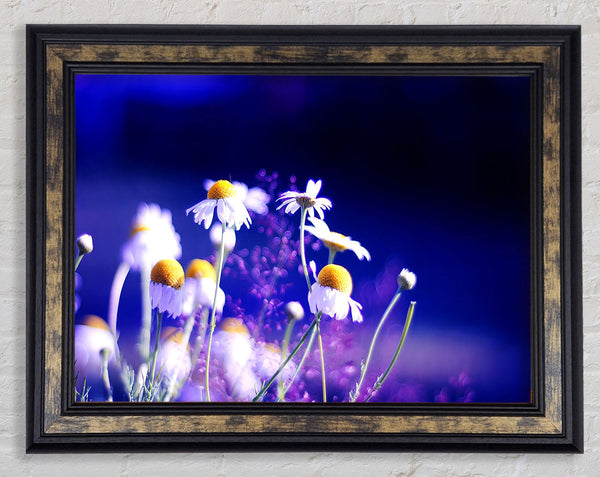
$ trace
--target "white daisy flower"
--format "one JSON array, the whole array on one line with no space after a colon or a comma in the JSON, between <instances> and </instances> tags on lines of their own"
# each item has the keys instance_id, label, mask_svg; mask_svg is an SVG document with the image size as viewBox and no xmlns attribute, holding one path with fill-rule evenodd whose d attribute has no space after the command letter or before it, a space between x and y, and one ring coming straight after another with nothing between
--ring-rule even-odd
<instances>
[{"instance_id":1,"label":"white daisy flower","mask_svg":"<svg viewBox=\"0 0 600 477\"><path fill-rule=\"evenodd\" d=\"M312 286L308 298L310 309L312 313L320 311L324 314L339 320L345 319L350 309L352 317L352 320L356 322L362 322L363 318L361 312L362 306L350 297L353 288L352 279L349 273L344 267L333 264L329 264L322 268L318 275L317 280Z\"/></svg>"},{"instance_id":2,"label":"white daisy flower","mask_svg":"<svg viewBox=\"0 0 600 477\"><path fill-rule=\"evenodd\" d=\"M324 221L314 217L309 217L309 219L314 226L306 226L305 230L309 232L316 237L321 240L326 247L335 252L342 252L346 250L350 250L354 252L361 261L365 257L369 262L371 259L370 253L358 241L352 240L350 236L345 236L339 233L330 231L329 227Z\"/></svg>"},{"instance_id":3,"label":"white daisy flower","mask_svg":"<svg viewBox=\"0 0 600 477\"><path fill-rule=\"evenodd\" d=\"M194 259L188 266L186 273L186 279L183 288L184 301L183 306L183 310L186 315L191 314L194 310L194 306L200 306L208 308L212 308L215 294L216 284L216 272L213 266L208 261L199 259ZM221 314L225 303L225 295L223 290L220 287L217 292L216 311Z\"/></svg>"},{"instance_id":4,"label":"white daisy flower","mask_svg":"<svg viewBox=\"0 0 600 477\"><path fill-rule=\"evenodd\" d=\"M256 351L253 364L253 369L257 376L263 381L268 381L278 369L282 363L281 349L277 345L270 343L262 343ZM290 379L295 370L295 364L290 360L278 376L277 381L283 379L284 382Z\"/></svg>"},{"instance_id":5,"label":"white daisy flower","mask_svg":"<svg viewBox=\"0 0 600 477\"><path fill-rule=\"evenodd\" d=\"M151 273L150 292L150 299L152 308L157 308L160 313L166 312L176 317L182 314L183 297L181 289L184 284L185 278L183 269L179 263L173 259L162 259L152 269Z\"/></svg>"},{"instance_id":6,"label":"white daisy flower","mask_svg":"<svg viewBox=\"0 0 600 477\"><path fill-rule=\"evenodd\" d=\"M212 223L215 207L217 210L217 214L219 221L229 227L239 230L242 225L250 226L251 220L245 205L237 195L237 191L234 185L228 181L224 180L219 180L212 185L208 191L206 199L198 203L186 210L186 215L193 211L194 217L194 221L199 224L204 223L205 228L208 229Z\"/></svg>"},{"instance_id":7,"label":"white daisy flower","mask_svg":"<svg viewBox=\"0 0 600 477\"><path fill-rule=\"evenodd\" d=\"M100 353L104 348L109 350L108 361L115 357L115 339L108 325L104 320L97 316L91 315L87 315L83 320L81 324L75 325L75 369L81 380L87 378L88 382L101 377L103 360Z\"/></svg>"},{"instance_id":8,"label":"white daisy flower","mask_svg":"<svg viewBox=\"0 0 600 477\"><path fill-rule=\"evenodd\" d=\"M307 182L306 192L302 193L303 192L288 191L282 194L277 200L283 200L282 204L276 209L278 210L285 207L285 213L293 214L302 207L306 208L311 217L314 217L314 211L316 210L322 220L324 217L323 210L330 209L332 205L330 200L326 198L316 198L322 186L322 182L320 179L315 183L312 179Z\"/></svg>"},{"instance_id":9,"label":"white daisy flower","mask_svg":"<svg viewBox=\"0 0 600 477\"><path fill-rule=\"evenodd\" d=\"M157 356L156 370L160 370L161 381L168 387L186 378L189 374L191 370L191 359L188 345L183 343L183 334L179 329L167 326L161 334L161 342Z\"/></svg>"},{"instance_id":10,"label":"white daisy flower","mask_svg":"<svg viewBox=\"0 0 600 477\"><path fill-rule=\"evenodd\" d=\"M238 400L247 400L252 399L260 388L260 381L252 371L252 357L254 349L254 344L248 329L240 318L226 318L221 324L214 336L214 356L222 365L230 396Z\"/></svg>"},{"instance_id":11,"label":"white daisy flower","mask_svg":"<svg viewBox=\"0 0 600 477\"><path fill-rule=\"evenodd\" d=\"M180 236L176 233L172 223L171 211L162 209L156 204L141 203L139 207L131 230L130 238L122 249L122 261L126 262L134 271L143 268L149 269L163 258L180 258L182 251L180 243Z\"/></svg>"},{"instance_id":12,"label":"white daisy flower","mask_svg":"<svg viewBox=\"0 0 600 477\"><path fill-rule=\"evenodd\" d=\"M243 202L247 209L252 211L261 215L265 215L268 211L267 205L270 201L270 196L262 189L258 187L249 188L246 184L237 181L233 181L232 184L235 188L237 193L237 197ZM216 182L208 179L204 183L204 188L208 191Z\"/></svg>"},{"instance_id":13,"label":"white daisy flower","mask_svg":"<svg viewBox=\"0 0 600 477\"><path fill-rule=\"evenodd\" d=\"M236 242L236 234L234 230L228 227L225 230L224 236L222 233L222 227L215 223L210 230L209 235L211 242L217 251L219 250L221 245L222 235L223 235L225 243L225 252L230 253L234 249Z\"/></svg>"}]
</instances>

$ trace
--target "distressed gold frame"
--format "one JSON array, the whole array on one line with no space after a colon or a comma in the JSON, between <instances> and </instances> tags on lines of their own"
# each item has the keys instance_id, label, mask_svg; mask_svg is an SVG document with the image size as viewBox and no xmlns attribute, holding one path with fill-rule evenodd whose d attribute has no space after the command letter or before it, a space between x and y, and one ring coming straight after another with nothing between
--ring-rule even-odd
<instances>
[{"instance_id":1,"label":"distressed gold frame","mask_svg":"<svg viewBox=\"0 0 600 477\"><path fill-rule=\"evenodd\" d=\"M145 448L160 444L163 449L212 448L303 448L328 446L358 449L368 444L387 449L529 449L581 451L581 365L580 270L578 119L579 29L574 27L500 28L483 27L443 28L357 28L112 27L28 27L29 134L28 190L28 332L28 449L47 451L65 447L119 450L123 443ZM530 406L389 407L376 405L305 408L301 406L266 407L262 404L237 406L209 405L125 405L75 406L65 388L72 321L67 304L74 293L65 278L73 242L68 234L72 213L69 178L72 171L68 78L70 69L86 65L109 67L153 65L154 69L195 65L341 67L399 67L432 68L444 75L445 67L482 67L529 68L541 94L531 107L541 115L532 131L532 154L540 159L531 169L539 182L532 184L532 207L540 212L532 224L532 235L539 244L535 250L538 290L537 303L532 305L533 327L540 339L534 343L534 363L542 372Z\"/></svg>"}]
</instances>

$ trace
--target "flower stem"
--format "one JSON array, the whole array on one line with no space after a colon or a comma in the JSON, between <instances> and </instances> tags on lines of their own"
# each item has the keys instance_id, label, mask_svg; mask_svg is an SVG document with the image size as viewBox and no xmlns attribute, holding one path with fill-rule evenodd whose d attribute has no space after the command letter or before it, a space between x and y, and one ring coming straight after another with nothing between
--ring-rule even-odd
<instances>
[{"instance_id":1,"label":"flower stem","mask_svg":"<svg viewBox=\"0 0 600 477\"><path fill-rule=\"evenodd\" d=\"M332 264L334 262L334 258L337 252L337 251L331 248L329 250L329 255L328 264Z\"/></svg>"},{"instance_id":2,"label":"flower stem","mask_svg":"<svg viewBox=\"0 0 600 477\"><path fill-rule=\"evenodd\" d=\"M79 253L78 254L75 264L74 270L76 271L84 255L85 254Z\"/></svg>"},{"instance_id":3,"label":"flower stem","mask_svg":"<svg viewBox=\"0 0 600 477\"><path fill-rule=\"evenodd\" d=\"M111 351L107 348L101 348L100 353L102 360L102 379L104 388L106 395L106 402L113 402L113 398L111 386L109 377L108 368L108 358Z\"/></svg>"},{"instance_id":4,"label":"flower stem","mask_svg":"<svg viewBox=\"0 0 600 477\"><path fill-rule=\"evenodd\" d=\"M414 301L410 303L409 308L402 333L401 338L393 358L391 362L386 370L383 375L379 377L373 387L372 391L365 401L366 403L371 399L378 389L380 389L384 382L387 377L390 373L397 360L404 343L407 334L412 320L416 303Z\"/></svg>"},{"instance_id":5,"label":"flower stem","mask_svg":"<svg viewBox=\"0 0 600 477\"><path fill-rule=\"evenodd\" d=\"M282 348L281 355L283 361L287 357L290 339L291 335L295 322L295 320L289 320L284 336L282 344ZM278 400L283 400L284 398L283 392L284 388L284 382L280 378L278 385Z\"/></svg>"},{"instance_id":6,"label":"flower stem","mask_svg":"<svg viewBox=\"0 0 600 477\"><path fill-rule=\"evenodd\" d=\"M140 352L143 360L147 360L150 354L150 341L151 333L152 311L150 301L150 295L149 290L151 275L151 271L149 267L143 265L140 270L141 274L142 311L142 327L140 339Z\"/></svg>"},{"instance_id":7,"label":"flower stem","mask_svg":"<svg viewBox=\"0 0 600 477\"><path fill-rule=\"evenodd\" d=\"M323 398L323 402L325 403L327 402L326 395L327 397L326 384L326 379L324 359L322 340L319 323L318 321L316 327L317 333L319 346L321 366L322 382Z\"/></svg>"},{"instance_id":8,"label":"flower stem","mask_svg":"<svg viewBox=\"0 0 600 477\"><path fill-rule=\"evenodd\" d=\"M384 323L395 305L398 301L401 295L401 290L399 287L398 289L390 302L382 316L371 341L371 342L366 361L362 368L359 381L351 397L350 402L355 402L359 395L372 355L375 345L376 340L382 328Z\"/></svg>"},{"instance_id":9,"label":"flower stem","mask_svg":"<svg viewBox=\"0 0 600 477\"><path fill-rule=\"evenodd\" d=\"M115 337L117 336L117 319L120 297L124 283L130 268L126 262L121 262L115 273L111 287L109 300L108 323L110 329Z\"/></svg>"},{"instance_id":10,"label":"flower stem","mask_svg":"<svg viewBox=\"0 0 600 477\"><path fill-rule=\"evenodd\" d=\"M283 390L283 398L278 400L278 402L282 400L285 396L289 389L292 385L294 381L302 367L312 347L313 342L316 335L316 328L314 328L310 336L310 338L304 353L294 372L294 373Z\"/></svg>"},{"instance_id":11,"label":"flower stem","mask_svg":"<svg viewBox=\"0 0 600 477\"><path fill-rule=\"evenodd\" d=\"M157 327L155 341L155 345L152 357L151 375L150 386L154 388L156 368L157 357L160 341L160 337L162 321L162 313L157 312Z\"/></svg>"},{"instance_id":12,"label":"flower stem","mask_svg":"<svg viewBox=\"0 0 600 477\"><path fill-rule=\"evenodd\" d=\"M311 285L307 265L306 263L305 250L304 231L307 212L307 208L303 205L301 211L300 236L300 251L301 259L303 270L309 291L309 293L311 289Z\"/></svg>"},{"instance_id":13,"label":"flower stem","mask_svg":"<svg viewBox=\"0 0 600 477\"><path fill-rule=\"evenodd\" d=\"M320 318L318 315L309 326L305 332L300 339L298 343L292 351L287 357L281 364L277 370L272 376L267 383L263 385L257 394L253 399L252 402L256 402L260 400L266 393L271 385L275 380L280 373L285 367L291 359L298 351L308 336L310 332L315 326Z\"/></svg>"},{"instance_id":14,"label":"flower stem","mask_svg":"<svg viewBox=\"0 0 600 477\"><path fill-rule=\"evenodd\" d=\"M206 372L205 381L207 402L210 402L210 378L209 374L210 366L210 356L211 352L213 335L216 324L216 319L215 315L216 311L216 306L218 294L223 266L223 262L225 251L225 240L224 236L226 228L225 223L222 223L222 231L220 248L218 258L217 276L215 292L211 313L209 338L206 359Z\"/></svg>"}]
</instances>

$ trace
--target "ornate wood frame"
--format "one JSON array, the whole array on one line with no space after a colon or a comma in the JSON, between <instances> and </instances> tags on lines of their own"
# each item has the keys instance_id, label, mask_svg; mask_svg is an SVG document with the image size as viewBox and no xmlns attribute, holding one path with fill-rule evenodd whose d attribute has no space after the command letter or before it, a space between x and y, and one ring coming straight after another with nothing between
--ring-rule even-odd
<instances>
[{"instance_id":1,"label":"ornate wood frame","mask_svg":"<svg viewBox=\"0 0 600 477\"><path fill-rule=\"evenodd\" d=\"M28 331L27 452L77 450L231 450L320 449L455 450L582 451L582 374L580 152L580 27L270 27L176 26L29 26L27 30L28 198L27 327ZM491 405L289 404L124 404L74 403L70 392L73 325L73 256L65 251L73 250L74 168L73 76L80 71L271 71L287 72L312 70L341 72L360 69L371 73L436 74L500 74L529 75L532 86L531 164L532 320L532 403L525 405Z\"/></svg>"}]
</instances>

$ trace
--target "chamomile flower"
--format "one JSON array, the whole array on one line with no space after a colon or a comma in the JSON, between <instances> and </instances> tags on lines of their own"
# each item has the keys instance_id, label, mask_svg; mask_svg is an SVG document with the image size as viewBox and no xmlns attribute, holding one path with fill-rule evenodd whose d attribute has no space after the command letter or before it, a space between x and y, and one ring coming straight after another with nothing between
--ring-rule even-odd
<instances>
[{"instance_id":1,"label":"chamomile flower","mask_svg":"<svg viewBox=\"0 0 600 477\"><path fill-rule=\"evenodd\" d=\"M268 380L277 370L282 363L282 356L281 349L276 345L272 343L262 343L257 348L253 364L253 369L257 376L263 381ZM277 379L282 379L285 381L289 380L295 370L295 364L290 360L283 369Z\"/></svg>"},{"instance_id":2,"label":"chamomile flower","mask_svg":"<svg viewBox=\"0 0 600 477\"><path fill-rule=\"evenodd\" d=\"M188 376L191 370L191 361L188 344L183 342L183 334L178 328L170 327L166 327L161 334L161 342L157 357L157 367L160 371L161 381L168 386L184 379Z\"/></svg>"},{"instance_id":3,"label":"chamomile flower","mask_svg":"<svg viewBox=\"0 0 600 477\"><path fill-rule=\"evenodd\" d=\"M233 181L232 184L235 188L237 193L237 197L243 202L247 209L264 216L268 211L267 205L270 201L270 196L262 189L258 187L249 188L246 184L237 181ZM208 191L216 182L208 179L204 183L204 188Z\"/></svg>"},{"instance_id":4,"label":"chamomile flower","mask_svg":"<svg viewBox=\"0 0 600 477\"><path fill-rule=\"evenodd\" d=\"M176 233L172 223L171 211L162 209L156 204L149 204L143 203L139 205L137 213L134 219L129 239L122 249L122 261L127 263L134 270L149 269L162 259L167 258L179 259L182 251L180 243L180 236Z\"/></svg>"},{"instance_id":5,"label":"chamomile flower","mask_svg":"<svg viewBox=\"0 0 600 477\"><path fill-rule=\"evenodd\" d=\"M313 314L319 311L338 320L346 319L349 311L351 311L352 320L356 322L362 322L363 318L361 312L362 306L350 297L353 287L351 275L344 267L333 264L329 264L322 268L318 275L317 280L312 286L308 298L310 309Z\"/></svg>"},{"instance_id":6,"label":"chamomile flower","mask_svg":"<svg viewBox=\"0 0 600 477\"><path fill-rule=\"evenodd\" d=\"M182 314L182 294L181 289L184 284L185 278L183 269L179 263L173 259L162 259L152 269L151 273L150 290L150 298L152 308L157 308L160 313L166 312L176 317Z\"/></svg>"},{"instance_id":7,"label":"chamomile flower","mask_svg":"<svg viewBox=\"0 0 600 477\"><path fill-rule=\"evenodd\" d=\"M204 223L205 228L208 229L212 222L215 209L216 207L219 221L229 227L239 230L242 225L250 226L251 220L245 205L239 197L235 186L230 182L226 180L219 180L212 185L208 191L206 199L198 203L186 210L186 215L193 211L194 217L194 221L200 225Z\"/></svg>"},{"instance_id":8,"label":"chamomile flower","mask_svg":"<svg viewBox=\"0 0 600 477\"><path fill-rule=\"evenodd\" d=\"M283 193L277 200L281 200L283 201L277 209L278 210L285 207L285 213L293 214L302 207L306 209L311 217L314 217L315 209L322 220L324 217L323 210L331 209L332 205L330 200L326 198L317 198L317 196L320 191L323 181L319 180L315 183L312 179L307 182L306 192L302 192L288 191Z\"/></svg>"},{"instance_id":9,"label":"chamomile flower","mask_svg":"<svg viewBox=\"0 0 600 477\"><path fill-rule=\"evenodd\" d=\"M309 217L309 219L313 225L304 227L306 228L304 229L322 241L325 246L334 252L342 252L346 250L350 250L355 253L357 257L362 261L364 257L369 261L372 259L367 249L360 244L360 242L353 240L349 237L336 232L331 231L325 222L315 217Z\"/></svg>"},{"instance_id":10,"label":"chamomile flower","mask_svg":"<svg viewBox=\"0 0 600 477\"><path fill-rule=\"evenodd\" d=\"M184 297L184 312L189 315L193 310L194 305L203 307L212 308L215 294L216 284L216 272L213 266L207 260L195 259L188 265L183 291ZM225 294L220 287L217 293L216 311L221 313L225 303Z\"/></svg>"},{"instance_id":11,"label":"chamomile flower","mask_svg":"<svg viewBox=\"0 0 600 477\"><path fill-rule=\"evenodd\" d=\"M86 378L90 381L94 378L100 378L102 370L102 357L100 353L103 349L107 349L109 353L108 356L109 361L115 354L115 339L107 323L99 317L94 315L87 315L83 320L81 324L75 325L75 364L76 372L80 374L81 379Z\"/></svg>"},{"instance_id":12,"label":"chamomile flower","mask_svg":"<svg viewBox=\"0 0 600 477\"><path fill-rule=\"evenodd\" d=\"M222 366L229 391L234 399L246 400L252 398L260 387L260 381L252 371L252 358L254 345L248 329L240 318L225 318L214 336L214 356Z\"/></svg>"}]
</instances>

